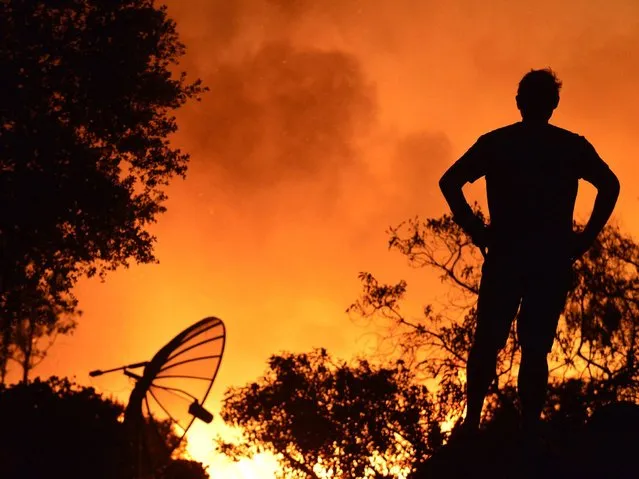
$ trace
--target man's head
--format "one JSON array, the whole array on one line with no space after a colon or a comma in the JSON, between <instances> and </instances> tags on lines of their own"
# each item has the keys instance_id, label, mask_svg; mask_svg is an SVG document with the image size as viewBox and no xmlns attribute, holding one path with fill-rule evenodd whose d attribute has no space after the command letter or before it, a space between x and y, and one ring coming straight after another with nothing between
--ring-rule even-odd
<instances>
[{"instance_id":1,"label":"man's head","mask_svg":"<svg viewBox=\"0 0 639 479\"><path fill-rule=\"evenodd\" d=\"M519 109L524 120L547 122L550 118L559 101L559 91L562 84L551 68L537 70L532 70L523 77L519 84L516 100Z\"/></svg>"}]
</instances>

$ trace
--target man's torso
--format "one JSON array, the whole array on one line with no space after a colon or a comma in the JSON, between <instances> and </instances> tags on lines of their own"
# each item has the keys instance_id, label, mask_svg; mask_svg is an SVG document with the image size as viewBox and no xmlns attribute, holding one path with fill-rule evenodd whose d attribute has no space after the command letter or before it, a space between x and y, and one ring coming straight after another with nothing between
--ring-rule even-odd
<instances>
[{"instance_id":1,"label":"man's torso","mask_svg":"<svg viewBox=\"0 0 639 479\"><path fill-rule=\"evenodd\" d=\"M578 179L583 176L580 171L588 143L583 137L551 125L528 126L520 122L485 134L480 140L483 150L482 154L486 156L485 172L490 219L492 249L517 251L522 249L563 255L568 252L572 231L573 214L578 188Z\"/></svg>"}]
</instances>

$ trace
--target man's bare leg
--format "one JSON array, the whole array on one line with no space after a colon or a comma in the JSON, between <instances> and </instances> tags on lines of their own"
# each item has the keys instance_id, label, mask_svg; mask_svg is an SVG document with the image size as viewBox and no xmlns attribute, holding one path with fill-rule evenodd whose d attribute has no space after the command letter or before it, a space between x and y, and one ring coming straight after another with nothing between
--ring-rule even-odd
<instances>
[{"instance_id":1,"label":"man's bare leg","mask_svg":"<svg viewBox=\"0 0 639 479\"><path fill-rule=\"evenodd\" d=\"M548 373L547 354L533 350L524 350L522 352L522 358L518 378L518 390L522 406L523 426L525 431L533 433L537 430L540 421L541 413L545 404L548 379Z\"/></svg>"},{"instance_id":2,"label":"man's bare leg","mask_svg":"<svg viewBox=\"0 0 639 479\"><path fill-rule=\"evenodd\" d=\"M470 430L475 430L479 427L483 405L486 396L489 388L495 377L498 351L491 346L479 345L476 340L470 351L467 366L467 413L464 422L464 428Z\"/></svg>"}]
</instances>

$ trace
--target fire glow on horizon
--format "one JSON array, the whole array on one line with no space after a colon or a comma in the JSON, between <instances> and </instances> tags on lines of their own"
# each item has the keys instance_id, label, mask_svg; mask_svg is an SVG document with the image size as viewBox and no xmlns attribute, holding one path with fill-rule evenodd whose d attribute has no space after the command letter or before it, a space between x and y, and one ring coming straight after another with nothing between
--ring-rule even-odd
<instances>
[{"instance_id":1,"label":"fire glow on horizon","mask_svg":"<svg viewBox=\"0 0 639 479\"><path fill-rule=\"evenodd\" d=\"M193 156L188 176L169 187L168 211L154 228L160 265L138 266L109 275L105 283L85 280L76 289L84 313L75 336L60 338L36 374L72 375L83 384L90 369L146 359L179 330L208 315L223 318L229 331L226 354L208 407L216 414L224 389L256 379L264 370L268 356L283 350L302 352L321 345L340 358L371 349L369 331L349 320L343 310L359 295L358 271L371 271L386 281L409 280L409 302L416 310L442 293L437 278L422 271L410 271L400 257L387 253L385 229L410 217L439 215L445 211L437 186L438 177L481 133L518 120L514 99L517 82L528 69L552 66L564 83L560 105L552 122L587 136L626 185L637 179L634 163L639 147L635 115L639 108L638 3L632 0L477 2L326 0L169 0L168 11L175 20L188 51L181 68L211 88L201 101L177 113L180 129L172 141ZM210 465L211 477L271 478L275 467L268 457L231 466L212 455L211 429L197 427L191 434L190 454ZM639 217L633 214L637 199L624 188L615 218L631 234L639 233ZM108 378L91 384L126 401L129 389L125 379ZM593 193L581 190L578 217L587 214ZM470 193L482 201L481 185L474 185ZM213 468L228 467L228 475Z\"/></svg>"}]
</instances>

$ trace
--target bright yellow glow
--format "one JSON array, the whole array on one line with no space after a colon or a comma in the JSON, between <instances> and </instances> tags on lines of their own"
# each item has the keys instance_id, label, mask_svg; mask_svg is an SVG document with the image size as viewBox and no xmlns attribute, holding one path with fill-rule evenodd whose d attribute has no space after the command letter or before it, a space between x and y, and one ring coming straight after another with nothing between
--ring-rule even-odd
<instances>
[{"instance_id":1,"label":"bright yellow glow","mask_svg":"<svg viewBox=\"0 0 639 479\"><path fill-rule=\"evenodd\" d=\"M213 452L213 441L212 436L203 423L196 421L187 433L187 453L194 459L203 463L208 464L208 458L210 458Z\"/></svg>"},{"instance_id":2,"label":"bright yellow glow","mask_svg":"<svg viewBox=\"0 0 639 479\"><path fill-rule=\"evenodd\" d=\"M194 422L187 434L187 453L190 459L200 462L206 467L211 479L274 479L278 464L273 456L266 454L260 454L251 459L243 459L237 462L232 461L220 454L214 453L213 442L215 435L219 435L228 440L233 440L236 436L218 420L209 425L198 421Z\"/></svg>"},{"instance_id":3,"label":"bright yellow glow","mask_svg":"<svg viewBox=\"0 0 639 479\"><path fill-rule=\"evenodd\" d=\"M220 456L216 456L212 459L209 458L208 462L200 458L193 458L208 466L207 471L212 479L218 478L231 479L274 479L277 466L274 459L265 455L263 456L257 456L252 459L243 459L237 462L232 462Z\"/></svg>"}]
</instances>

